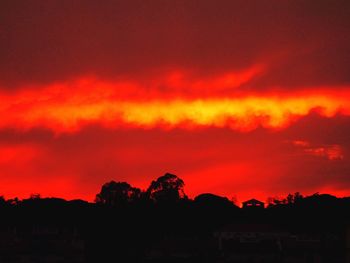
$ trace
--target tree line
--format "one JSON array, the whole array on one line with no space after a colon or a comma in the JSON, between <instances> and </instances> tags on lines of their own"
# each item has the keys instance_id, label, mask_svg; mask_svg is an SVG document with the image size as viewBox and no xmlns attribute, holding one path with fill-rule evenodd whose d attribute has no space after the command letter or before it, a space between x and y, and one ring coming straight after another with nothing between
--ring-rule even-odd
<instances>
[{"instance_id":1,"label":"tree line","mask_svg":"<svg viewBox=\"0 0 350 263\"><path fill-rule=\"evenodd\" d=\"M146 190L142 190L129 184L128 182L122 181L117 182L113 180L102 185L100 192L96 194L94 203L99 206L113 207L138 206L145 206L154 204L159 205L165 205L184 204L192 202L220 207L238 207L236 203L228 198L208 193L201 193L192 200L185 194L184 188L185 184L183 180L176 175L171 173L166 173L152 181ZM325 204L334 203L350 203L350 197L338 198L328 194L322 194L316 193L309 196L304 196L298 191L293 194L289 193L285 198L268 197L267 202L267 208L275 208L285 206L322 203ZM5 199L4 196L0 196L0 205L9 205L13 206L31 201L38 201L43 199L40 194L33 194L27 199L20 200L19 198ZM46 198L44 199L58 200L65 201L64 199L58 198ZM73 200L77 202L83 203L86 201L80 200Z\"/></svg>"},{"instance_id":2,"label":"tree line","mask_svg":"<svg viewBox=\"0 0 350 263\"><path fill-rule=\"evenodd\" d=\"M155 247L161 246L168 240L200 240L208 243L213 242L213 233L225 226L234 224L243 225L267 224L282 228L291 233L315 233L321 236L333 236L340 237L342 243L350 220L350 197L338 198L328 194L321 194L317 193L309 196L304 196L298 192L288 195L284 198L269 198L267 209L248 209L240 208L226 197L222 197L209 193L203 193L191 199L184 193L185 182L175 174L167 173L152 181L147 189L142 190L127 183L111 181L103 184L93 203L80 200L67 201L60 198L43 198L38 194L33 194L30 198L21 200L17 198L11 199L0 198L0 232L12 231L16 239L31 242L37 242L36 237L29 234L32 230L39 227L62 229L63 232L75 228L79 238L84 241L85 246L84 251L89 262L108 262L108 258L126 259L120 261L144 262L145 255ZM214 250L208 250L205 245L201 246L200 259L191 262L215 262L216 255L208 257L207 253ZM46 241L37 250L44 254ZM165 249L169 249L180 245L169 245ZM55 238L59 238L59 230ZM163 262L172 262L167 260Z\"/></svg>"}]
</instances>

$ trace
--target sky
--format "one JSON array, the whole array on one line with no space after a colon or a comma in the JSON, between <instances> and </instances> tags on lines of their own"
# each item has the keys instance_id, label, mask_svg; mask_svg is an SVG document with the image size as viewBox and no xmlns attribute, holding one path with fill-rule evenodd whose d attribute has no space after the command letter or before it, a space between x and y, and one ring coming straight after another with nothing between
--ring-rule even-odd
<instances>
[{"instance_id":1,"label":"sky","mask_svg":"<svg viewBox=\"0 0 350 263\"><path fill-rule=\"evenodd\" d=\"M185 181L185 192L192 198L201 193L209 192L242 201L254 197L264 201L269 197L279 197L299 191L304 194L328 193L340 196L350 195L350 18L350 2L346 0L252 0L202 0L146 1L38 0L2 0L0 4L0 196L25 198L34 193L71 199L79 198L92 201L104 183L113 180L126 182L145 190L151 181L167 172L174 173Z\"/></svg>"}]
</instances>

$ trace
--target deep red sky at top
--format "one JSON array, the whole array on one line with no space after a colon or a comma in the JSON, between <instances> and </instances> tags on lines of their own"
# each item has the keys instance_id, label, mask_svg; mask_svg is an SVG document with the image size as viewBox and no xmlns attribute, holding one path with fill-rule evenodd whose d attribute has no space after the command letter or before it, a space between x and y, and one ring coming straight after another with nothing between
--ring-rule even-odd
<instances>
[{"instance_id":1,"label":"deep red sky at top","mask_svg":"<svg viewBox=\"0 0 350 263\"><path fill-rule=\"evenodd\" d=\"M175 173L185 181L185 192L191 197L207 192L243 199L254 197L264 200L270 196L281 196L298 191L307 194L326 192L341 196L350 194L350 17L350 2L346 0L318 1L295 0L161 1L104 1L80 0L76 1L56 0L29 1L5 0L0 2L0 196L25 198L34 193L71 199L80 198L92 201L103 183L111 180L128 182L135 186L145 189L151 181L167 172Z\"/></svg>"}]
</instances>

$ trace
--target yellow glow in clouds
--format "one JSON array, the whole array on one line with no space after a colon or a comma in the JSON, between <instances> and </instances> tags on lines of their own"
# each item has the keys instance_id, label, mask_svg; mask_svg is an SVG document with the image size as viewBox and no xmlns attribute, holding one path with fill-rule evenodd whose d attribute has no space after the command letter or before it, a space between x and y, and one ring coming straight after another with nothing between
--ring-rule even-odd
<instances>
[{"instance_id":1,"label":"yellow glow in clouds","mask_svg":"<svg viewBox=\"0 0 350 263\"><path fill-rule=\"evenodd\" d=\"M249 96L236 98L170 99L157 98L147 101L142 101L134 99L122 99L114 94L112 90L102 92L97 89L82 90L76 89L73 94L69 89L51 89L33 90L29 92L0 95L0 128L28 129L36 127L41 127L53 130L55 132L70 132L78 130L84 125L97 124L113 128L124 127L154 128L159 127L167 129L177 127L192 129L199 127L211 126L216 127L228 127L242 131L248 131L260 126L267 128L284 128L295 120L310 113L310 111L316 109L320 115L330 117L339 112L348 115L350 107L346 96L340 96L301 95L293 97L261 96Z\"/></svg>"},{"instance_id":2,"label":"yellow glow in clouds","mask_svg":"<svg viewBox=\"0 0 350 263\"><path fill-rule=\"evenodd\" d=\"M137 126L146 127L153 127L158 125L162 125L166 127L172 127L181 126L185 127L208 126L223 127L227 126L239 130L248 131L260 126L267 128L282 128L288 125L292 121L299 117L307 115L312 109L318 109L320 114L324 116L332 116L343 107L342 103L337 102L330 99L319 97L296 98L280 99L275 98L247 97L249 98L233 99L198 100L188 101L181 100L167 101L157 101L142 103L137 103L127 102L118 104L115 108L116 115L120 115L123 122Z\"/></svg>"}]
</instances>

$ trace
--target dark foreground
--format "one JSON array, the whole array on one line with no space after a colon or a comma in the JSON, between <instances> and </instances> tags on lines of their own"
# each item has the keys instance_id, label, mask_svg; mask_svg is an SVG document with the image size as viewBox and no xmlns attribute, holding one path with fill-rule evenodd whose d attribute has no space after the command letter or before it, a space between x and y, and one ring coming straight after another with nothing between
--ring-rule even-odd
<instances>
[{"instance_id":1,"label":"dark foreground","mask_svg":"<svg viewBox=\"0 0 350 263\"><path fill-rule=\"evenodd\" d=\"M115 205L99 203L89 203L82 201L67 201L55 198L45 199L36 197L21 201L2 201L0 209L0 262L142 262L331 262L350 262L350 219L349 215L350 205L350 198L338 198L328 195L315 195L282 203L276 202L267 208L260 207L254 201L243 208L239 208L227 199L209 194L202 194L194 200L182 199L157 203L145 200L131 203L120 203Z\"/></svg>"}]
</instances>

